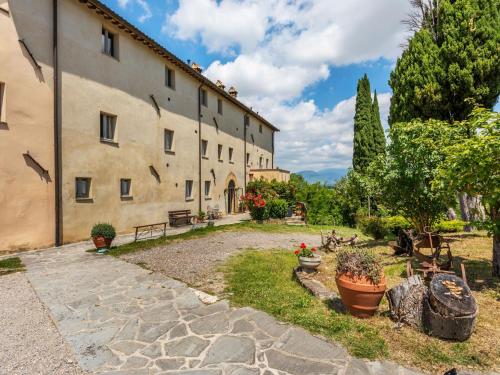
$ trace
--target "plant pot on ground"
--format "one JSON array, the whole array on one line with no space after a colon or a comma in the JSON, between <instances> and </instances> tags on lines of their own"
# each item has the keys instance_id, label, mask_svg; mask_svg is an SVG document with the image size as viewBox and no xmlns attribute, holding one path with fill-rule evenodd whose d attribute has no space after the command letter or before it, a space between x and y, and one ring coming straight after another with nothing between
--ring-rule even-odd
<instances>
[{"instance_id":1,"label":"plant pot on ground","mask_svg":"<svg viewBox=\"0 0 500 375\"><path fill-rule=\"evenodd\" d=\"M106 223L98 223L93 226L91 232L91 236L93 240L95 246L97 250L104 249L109 249L113 240L116 236L116 232L114 227L110 224Z\"/></svg>"},{"instance_id":2,"label":"plant pot on ground","mask_svg":"<svg viewBox=\"0 0 500 375\"><path fill-rule=\"evenodd\" d=\"M345 249L338 252L337 257L336 283L340 293L342 302L347 309L353 316L361 318L367 318L373 316L377 310L386 288L386 282L381 265L373 253L357 248L352 249Z\"/></svg>"},{"instance_id":3,"label":"plant pot on ground","mask_svg":"<svg viewBox=\"0 0 500 375\"><path fill-rule=\"evenodd\" d=\"M297 255L300 265L303 271L312 271L316 270L321 263L321 256L316 254L316 248L308 248L306 244L302 243L299 248L294 251L295 255Z\"/></svg>"}]
</instances>

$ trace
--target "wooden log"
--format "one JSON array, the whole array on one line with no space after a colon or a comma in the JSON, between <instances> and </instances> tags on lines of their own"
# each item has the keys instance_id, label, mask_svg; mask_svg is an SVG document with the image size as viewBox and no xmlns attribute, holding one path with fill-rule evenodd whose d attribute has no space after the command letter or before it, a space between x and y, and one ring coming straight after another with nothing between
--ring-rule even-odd
<instances>
[{"instance_id":1,"label":"wooden log","mask_svg":"<svg viewBox=\"0 0 500 375\"><path fill-rule=\"evenodd\" d=\"M427 294L427 289L419 275L415 275L409 277L401 283L386 292L386 295L389 302L391 317L398 322L404 323L416 328L420 329L422 325L423 302L426 298Z\"/></svg>"}]
</instances>

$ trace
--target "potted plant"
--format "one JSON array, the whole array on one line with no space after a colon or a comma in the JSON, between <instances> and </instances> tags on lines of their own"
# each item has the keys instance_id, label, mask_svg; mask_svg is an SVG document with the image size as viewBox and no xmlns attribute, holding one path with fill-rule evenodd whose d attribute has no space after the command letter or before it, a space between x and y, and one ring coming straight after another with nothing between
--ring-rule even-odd
<instances>
[{"instance_id":1,"label":"potted plant","mask_svg":"<svg viewBox=\"0 0 500 375\"><path fill-rule=\"evenodd\" d=\"M308 271L316 270L321 263L321 256L316 254L316 248L308 248L306 244L302 243L299 248L294 251L295 255L297 255L300 265L303 270Z\"/></svg>"},{"instance_id":2,"label":"potted plant","mask_svg":"<svg viewBox=\"0 0 500 375\"><path fill-rule=\"evenodd\" d=\"M340 293L342 302L350 313L354 316L361 318L367 318L373 316L377 309L386 289L386 282L381 264L373 253L357 248L339 250L337 256L336 283Z\"/></svg>"},{"instance_id":3,"label":"potted plant","mask_svg":"<svg viewBox=\"0 0 500 375\"><path fill-rule=\"evenodd\" d=\"M109 249L113 240L116 236L116 232L114 227L110 224L106 223L97 223L92 227L91 234L95 247L99 250L102 249Z\"/></svg>"},{"instance_id":4,"label":"potted plant","mask_svg":"<svg viewBox=\"0 0 500 375\"><path fill-rule=\"evenodd\" d=\"M200 222L204 222L206 215L206 213L202 210L201 209L198 213L198 221Z\"/></svg>"}]
</instances>

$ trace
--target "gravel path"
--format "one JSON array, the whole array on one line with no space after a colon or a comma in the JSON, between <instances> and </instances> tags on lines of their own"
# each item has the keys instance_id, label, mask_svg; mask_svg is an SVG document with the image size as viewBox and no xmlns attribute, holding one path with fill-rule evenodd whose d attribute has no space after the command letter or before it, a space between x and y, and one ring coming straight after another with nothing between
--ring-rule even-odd
<instances>
[{"instance_id":1,"label":"gravel path","mask_svg":"<svg viewBox=\"0 0 500 375\"><path fill-rule=\"evenodd\" d=\"M35 294L24 273L16 273L0 277L0 374L7 374L11 375L20 374L85 374L77 364L74 355L57 330L48 312Z\"/></svg>"},{"instance_id":2,"label":"gravel path","mask_svg":"<svg viewBox=\"0 0 500 375\"><path fill-rule=\"evenodd\" d=\"M217 271L219 265L231 255L242 250L250 248L260 249L279 248L291 249L302 242L312 246L318 246L321 240L319 235L295 233L236 232L229 231L194 239L171 243L167 245L123 256L122 259L143 266L148 269L165 274L170 277L183 281L192 286L210 293L219 294L223 291L223 274Z\"/></svg>"}]
</instances>

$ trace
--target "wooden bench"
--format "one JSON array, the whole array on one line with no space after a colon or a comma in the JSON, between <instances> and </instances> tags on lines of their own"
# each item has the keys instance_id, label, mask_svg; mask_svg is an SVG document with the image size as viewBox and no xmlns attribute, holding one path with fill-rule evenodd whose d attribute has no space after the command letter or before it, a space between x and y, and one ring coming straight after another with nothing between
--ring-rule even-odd
<instances>
[{"instance_id":1,"label":"wooden bench","mask_svg":"<svg viewBox=\"0 0 500 375\"><path fill-rule=\"evenodd\" d=\"M192 223L192 219L197 216L191 214L191 210L177 210L173 211L169 211L168 213L169 217L169 222L170 226L174 227L175 226L189 225Z\"/></svg>"},{"instance_id":2,"label":"wooden bench","mask_svg":"<svg viewBox=\"0 0 500 375\"><path fill-rule=\"evenodd\" d=\"M166 228L167 222L163 222L159 223L137 226L135 226L135 241L139 240L137 239L152 238L158 236L166 236Z\"/></svg>"}]
</instances>

